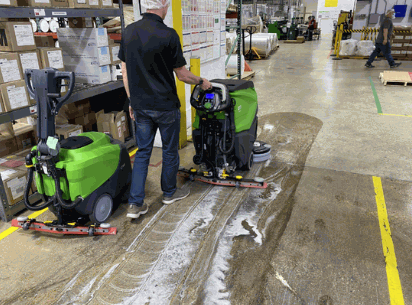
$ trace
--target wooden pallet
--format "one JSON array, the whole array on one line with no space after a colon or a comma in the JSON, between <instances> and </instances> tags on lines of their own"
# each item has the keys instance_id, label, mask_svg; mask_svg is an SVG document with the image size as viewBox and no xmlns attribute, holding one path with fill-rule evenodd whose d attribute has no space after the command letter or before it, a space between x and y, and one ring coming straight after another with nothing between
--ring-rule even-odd
<instances>
[{"instance_id":1,"label":"wooden pallet","mask_svg":"<svg viewBox=\"0 0 412 305\"><path fill-rule=\"evenodd\" d=\"M285 40L284 43L305 43L305 40Z\"/></svg>"},{"instance_id":2,"label":"wooden pallet","mask_svg":"<svg viewBox=\"0 0 412 305\"><path fill-rule=\"evenodd\" d=\"M255 76L255 72L253 71L246 71L242 73L242 75L241 79L244 80L249 80ZM229 79L233 76L228 75L227 78L228 79Z\"/></svg>"},{"instance_id":3,"label":"wooden pallet","mask_svg":"<svg viewBox=\"0 0 412 305\"><path fill-rule=\"evenodd\" d=\"M381 73L379 77L381 81L385 86L389 83L393 83L402 84L405 86L409 85L407 84L412 84L412 74L411 72L391 71L385 71Z\"/></svg>"}]
</instances>

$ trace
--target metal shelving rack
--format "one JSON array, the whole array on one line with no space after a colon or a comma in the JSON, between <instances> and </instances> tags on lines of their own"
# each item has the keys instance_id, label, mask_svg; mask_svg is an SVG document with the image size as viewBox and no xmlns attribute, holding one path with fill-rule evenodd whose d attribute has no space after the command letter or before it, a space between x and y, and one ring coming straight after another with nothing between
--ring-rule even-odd
<instances>
[{"instance_id":1,"label":"metal shelving rack","mask_svg":"<svg viewBox=\"0 0 412 305\"><path fill-rule=\"evenodd\" d=\"M61 18L78 17L109 17L120 16L122 33L125 27L124 23L123 6L122 0L119 0L119 9L92 9L70 8L52 8L30 7L2 7L0 10L0 18L28 18L51 17ZM76 84L75 91L66 104L72 103L80 100L94 96L123 87L123 81L113 81L100 85ZM3 221L8 222L17 213L26 208L23 201L10 206L7 199L3 182L0 175L0 216ZM10 122L37 113L37 106L32 106L9 112L0 114L0 124ZM132 128L132 140L127 142L126 145L129 149L135 145L134 134L134 128ZM41 201L41 196L37 193L30 196L30 201Z\"/></svg>"},{"instance_id":2,"label":"metal shelving rack","mask_svg":"<svg viewBox=\"0 0 412 305\"><path fill-rule=\"evenodd\" d=\"M230 78L234 78L238 77L239 81L242 77L241 64L242 49L241 51L242 45L242 40L243 42L242 35L243 35L242 30L242 0L235 0L235 4L237 1L237 26L233 27L226 27L227 30L232 29L236 29L237 36L229 54L228 53L228 58L226 59L225 66L226 68L233 51L236 44L237 42L237 74ZM232 0L228 0L226 11L229 7Z\"/></svg>"}]
</instances>

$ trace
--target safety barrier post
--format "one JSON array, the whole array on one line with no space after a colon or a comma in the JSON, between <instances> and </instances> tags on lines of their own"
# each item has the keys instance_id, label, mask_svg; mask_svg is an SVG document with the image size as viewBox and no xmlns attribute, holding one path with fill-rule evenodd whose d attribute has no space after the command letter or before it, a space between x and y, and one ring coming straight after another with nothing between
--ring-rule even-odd
<instances>
[{"instance_id":1,"label":"safety barrier post","mask_svg":"<svg viewBox=\"0 0 412 305\"><path fill-rule=\"evenodd\" d=\"M181 114L180 126L179 141L179 150L187 145L187 136L186 107L186 103L185 84L177 79L176 80L177 93L181 104L180 110ZM173 27L176 31L179 36L181 45L183 45L183 30L182 11L181 0L173 0L172 3Z\"/></svg>"},{"instance_id":2,"label":"safety barrier post","mask_svg":"<svg viewBox=\"0 0 412 305\"><path fill-rule=\"evenodd\" d=\"M337 30L335 43L335 47L336 51L335 50L336 57L333 58L333 60L341 60L341 58L339 58L340 47L341 39L342 41L343 28L343 24L341 24L339 29Z\"/></svg>"},{"instance_id":3,"label":"safety barrier post","mask_svg":"<svg viewBox=\"0 0 412 305\"><path fill-rule=\"evenodd\" d=\"M200 69L201 65L200 64L200 58L198 57L192 57L190 60L190 70L194 75L198 76L202 75L200 73ZM192 115L192 124L194 123L196 116L196 109L192 107L191 109ZM196 85L191 85L191 91L192 93Z\"/></svg>"}]
</instances>

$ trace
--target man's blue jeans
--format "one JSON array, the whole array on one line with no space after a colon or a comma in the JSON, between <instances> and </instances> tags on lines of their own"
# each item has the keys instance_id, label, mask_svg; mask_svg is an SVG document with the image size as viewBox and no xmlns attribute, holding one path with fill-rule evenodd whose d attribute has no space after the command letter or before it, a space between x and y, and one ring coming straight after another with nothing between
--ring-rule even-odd
<instances>
[{"instance_id":1,"label":"man's blue jeans","mask_svg":"<svg viewBox=\"0 0 412 305\"><path fill-rule=\"evenodd\" d=\"M163 159L161 179L161 188L165 196L171 196L175 193L176 189L177 174L179 166L179 156L178 152L180 125L180 109L169 111L163 111L141 110L134 111L136 131L136 143L138 150L135 156L135 160L132 175L132 182L129 201L129 204L134 204L139 206L143 205L145 194L145 184L148 172L148 168L153 147L154 139L158 128L159 128L162 141Z\"/></svg>"},{"instance_id":2,"label":"man's blue jeans","mask_svg":"<svg viewBox=\"0 0 412 305\"><path fill-rule=\"evenodd\" d=\"M371 64L374 60L380 53L382 51L383 54L387 60L390 66L394 65L394 60L391 54L391 47L389 42L388 41L386 45L383 45L383 43L376 43L375 45L375 49L368 59L367 64Z\"/></svg>"}]
</instances>

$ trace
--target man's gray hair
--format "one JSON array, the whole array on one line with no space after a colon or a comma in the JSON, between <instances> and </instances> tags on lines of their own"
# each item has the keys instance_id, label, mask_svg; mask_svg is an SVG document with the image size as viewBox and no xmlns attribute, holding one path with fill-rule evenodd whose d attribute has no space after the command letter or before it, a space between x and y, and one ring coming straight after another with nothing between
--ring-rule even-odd
<instances>
[{"instance_id":1,"label":"man's gray hair","mask_svg":"<svg viewBox=\"0 0 412 305\"><path fill-rule=\"evenodd\" d=\"M386 12L386 16L387 16L392 13L395 13L395 10L393 9L391 9Z\"/></svg>"},{"instance_id":2,"label":"man's gray hair","mask_svg":"<svg viewBox=\"0 0 412 305\"><path fill-rule=\"evenodd\" d=\"M141 0L141 5L148 10L152 10L161 9L170 5L170 0Z\"/></svg>"}]
</instances>

